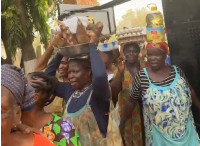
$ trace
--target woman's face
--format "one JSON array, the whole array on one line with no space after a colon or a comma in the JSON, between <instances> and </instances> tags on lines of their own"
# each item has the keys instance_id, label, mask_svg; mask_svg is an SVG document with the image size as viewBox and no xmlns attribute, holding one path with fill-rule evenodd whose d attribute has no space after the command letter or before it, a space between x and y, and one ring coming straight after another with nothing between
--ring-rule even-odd
<instances>
[{"instance_id":1,"label":"woman's face","mask_svg":"<svg viewBox=\"0 0 200 146\"><path fill-rule=\"evenodd\" d=\"M125 57L127 62L131 64L136 63L138 60L138 56L140 52L138 52L138 50L134 47L129 47L125 49L124 52Z\"/></svg>"},{"instance_id":2,"label":"woman's face","mask_svg":"<svg viewBox=\"0 0 200 146\"><path fill-rule=\"evenodd\" d=\"M152 48L151 49L147 49L147 57L149 64L150 67L154 70L158 70L164 66L165 65L165 61L167 56L165 52L160 49Z\"/></svg>"},{"instance_id":3,"label":"woman's face","mask_svg":"<svg viewBox=\"0 0 200 146\"><path fill-rule=\"evenodd\" d=\"M67 73L68 61L67 57L63 57L60 64L59 69L60 70L58 70L61 76L63 77L67 77Z\"/></svg>"},{"instance_id":4,"label":"woman's face","mask_svg":"<svg viewBox=\"0 0 200 146\"><path fill-rule=\"evenodd\" d=\"M22 113L18 110L19 108L19 107L16 102L12 93L5 87L1 85L1 135L2 145L5 145L11 132L12 127L16 126L19 121L21 114Z\"/></svg>"},{"instance_id":5,"label":"woman's face","mask_svg":"<svg viewBox=\"0 0 200 146\"><path fill-rule=\"evenodd\" d=\"M68 70L68 78L70 82L73 89L78 90L82 89L86 86L91 83L91 71L83 68L78 62L73 61L69 63Z\"/></svg>"}]
</instances>

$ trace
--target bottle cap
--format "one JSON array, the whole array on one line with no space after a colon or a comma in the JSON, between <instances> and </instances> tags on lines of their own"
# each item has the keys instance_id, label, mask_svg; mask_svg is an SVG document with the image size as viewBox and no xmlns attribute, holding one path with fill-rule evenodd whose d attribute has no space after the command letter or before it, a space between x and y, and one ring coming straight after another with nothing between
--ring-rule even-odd
<instances>
[{"instance_id":1,"label":"bottle cap","mask_svg":"<svg viewBox=\"0 0 200 146\"><path fill-rule=\"evenodd\" d=\"M156 5L155 7L154 5L152 8L151 6L151 11L156 11L157 9Z\"/></svg>"}]
</instances>

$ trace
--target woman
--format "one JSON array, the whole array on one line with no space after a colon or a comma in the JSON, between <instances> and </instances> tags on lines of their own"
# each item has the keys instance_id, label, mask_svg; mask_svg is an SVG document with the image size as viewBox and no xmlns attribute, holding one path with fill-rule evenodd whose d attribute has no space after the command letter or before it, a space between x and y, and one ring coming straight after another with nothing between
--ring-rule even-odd
<instances>
[{"instance_id":1,"label":"woman","mask_svg":"<svg viewBox=\"0 0 200 146\"><path fill-rule=\"evenodd\" d=\"M118 69L116 75L111 83L111 87L113 96L116 97L118 96L118 101L119 113L121 117L122 115L122 109L123 109L125 105L125 101L128 99L130 90L131 90L133 79L135 75L140 69L140 65L138 60L138 56L140 52L140 48L138 44L136 43L128 43L124 45L123 51L126 60L125 63L121 63L121 59L119 60ZM126 146L142 146L142 130L141 117L140 106L139 102L137 102L136 107L133 111L125 126L124 139Z\"/></svg>"},{"instance_id":2,"label":"woman","mask_svg":"<svg viewBox=\"0 0 200 146\"><path fill-rule=\"evenodd\" d=\"M55 42L52 38L49 42L49 46L48 47L44 53L38 60L36 65L35 66L35 71L38 72L42 71L43 70L47 67L48 61L49 61L54 51ZM51 69L48 69L48 74L56 75L57 79L61 82L68 82L67 73L68 60L67 57L64 57L62 58L57 74L55 68L53 68L50 66L48 66ZM45 112L48 112L55 113L60 116L63 116L65 110L65 106L66 104L63 98L55 97L53 102L47 106L44 107Z\"/></svg>"},{"instance_id":3,"label":"woman","mask_svg":"<svg viewBox=\"0 0 200 146\"><path fill-rule=\"evenodd\" d=\"M145 130L145 134L146 146L159 146L163 145L166 146L170 145L183 146L199 146L198 137L194 126L193 125L193 118L191 110L192 98L196 105L200 108L199 102L195 96L193 90L190 91L189 85L182 71L179 67L166 65L165 62L168 52L168 48L162 43L154 44L150 42L147 46L147 55L149 66L138 73L135 76L129 100L126 104L121 121L120 126L121 133L123 133L126 120L129 116L127 115L134 109L138 99L142 99L143 105L143 110Z\"/></svg>"},{"instance_id":4,"label":"woman","mask_svg":"<svg viewBox=\"0 0 200 146\"><path fill-rule=\"evenodd\" d=\"M107 76L104 65L99 54L96 50L96 46L93 44L89 44L90 56L90 60L87 58L80 58L70 59L68 63L68 78L70 83L62 82L64 83L58 82L55 91L55 95L64 98L67 104L66 107L66 115L70 120L78 131L79 133L81 145L86 146L92 145L99 146L107 146L105 145L113 146L112 142L117 146L121 146L121 138L117 128L112 125L112 120L108 120L109 116L110 106L110 96L109 85L107 80ZM62 54L57 54L50 64L55 67L59 68L58 67L62 58ZM32 80L32 85L39 83L41 81L36 80ZM114 135L110 132L111 127L115 131ZM116 136L113 138L110 137Z\"/></svg>"},{"instance_id":5,"label":"woman","mask_svg":"<svg viewBox=\"0 0 200 146\"><path fill-rule=\"evenodd\" d=\"M79 139L77 131L75 131L74 127L71 122L70 123L67 119L63 119L55 114L47 113L44 111L44 107L52 102L55 98L54 91L56 87L57 80L55 77L49 76L43 73L33 73L28 75L28 82L32 78L40 79L44 81L44 84L39 84L36 89L36 86L35 89L35 93L36 105L34 110L32 111L23 112L22 114L22 118L21 119L22 123L34 128L40 129L44 134L47 138L55 144L61 146L76 146L80 145L79 143Z\"/></svg>"},{"instance_id":6,"label":"woman","mask_svg":"<svg viewBox=\"0 0 200 146\"><path fill-rule=\"evenodd\" d=\"M19 131L15 131L16 124L17 126L20 121L21 115L21 111L26 111L33 110L35 101L34 96L34 90L28 83L21 69L11 65L2 65L1 68L1 145L4 146L54 146L54 144L52 143L47 139L40 135L36 134L25 134Z\"/></svg>"}]
</instances>

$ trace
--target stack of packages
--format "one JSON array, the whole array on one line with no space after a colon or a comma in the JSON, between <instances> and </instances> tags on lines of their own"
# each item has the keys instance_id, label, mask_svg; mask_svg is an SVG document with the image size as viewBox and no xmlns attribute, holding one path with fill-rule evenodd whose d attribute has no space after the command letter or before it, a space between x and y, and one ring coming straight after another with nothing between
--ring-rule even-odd
<instances>
[{"instance_id":1,"label":"stack of packages","mask_svg":"<svg viewBox=\"0 0 200 146\"><path fill-rule=\"evenodd\" d=\"M146 32L145 27L135 27L133 28L128 28L122 29L117 31L117 35L118 41L121 46L122 49L124 45L125 44L131 42L136 42L142 49L145 44L146 36ZM146 66L146 64L143 60L145 59L141 58L140 57L140 62L141 66ZM122 50L121 53L123 56Z\"/></svg>"},{"instance_id":2,"label":"stack of packages","mask_svg":"<svg viewBox=\"0 0 200 146\"><path fill-rule=\"evenodd\" d=\"M128 42L136 42L140 44L143 44L145 40L146 35L145 28L143 27L137 27L133 28L129 28L123 29L117 31L117 35L119 44L123 45L124 44Z\"/></svg>"},{"instance_id":3,"label":"stack of packages","mask_svg":"<svg viewBox=\"0 0 200 146\"><path fill-rule=\"evenodd\" d=\"M118 45L118 43L117 38L115 34L111 35L107 35L103 36L103 34L100 38L100 40L98 46L98 50L102 51L103 52L107 52L112 51L119 48Z\"/></svg>"}]
</instances>

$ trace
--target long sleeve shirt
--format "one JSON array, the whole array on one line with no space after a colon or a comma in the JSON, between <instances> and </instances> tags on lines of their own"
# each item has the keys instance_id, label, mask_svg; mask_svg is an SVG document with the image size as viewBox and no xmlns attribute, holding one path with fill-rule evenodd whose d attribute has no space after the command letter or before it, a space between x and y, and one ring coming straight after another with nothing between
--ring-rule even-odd
<instances>
[{"instance_id":1,"label":"long sleeve shirt","mask_svg":"<svg viewBox=\"0 0 200 146\"><path fill-rule=\"evenodd\" d=\"M74 113L78 111L85 105L90 94L93 89L93 91L91 97L90 103L89 103L96 119L100 132L105 136L106 136L108 123L108 117L110 102L111 94L110 96L109 84L107 78L106 70L102 60L99 54L96 50L96 46L94 44L90 44L90 57L91 61L92 79L92 86L82 95L81 96L77 102L76 99L72 98L71 103L70 101L68 108L65 110L70 113ZM60 82L57 84L56 91L56 96L58 96L65 99L66 104L74 91L71 86L70 83L64 82ZM50 62L45 72L46 74L55 75L61 61L63 55L57 54L54 59Z\"/></svg>"}]
</instances>

